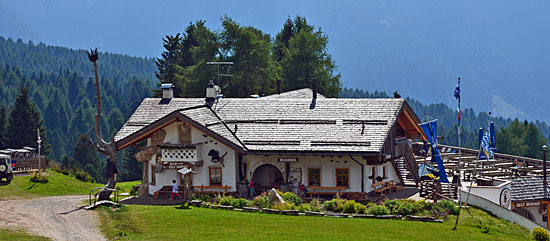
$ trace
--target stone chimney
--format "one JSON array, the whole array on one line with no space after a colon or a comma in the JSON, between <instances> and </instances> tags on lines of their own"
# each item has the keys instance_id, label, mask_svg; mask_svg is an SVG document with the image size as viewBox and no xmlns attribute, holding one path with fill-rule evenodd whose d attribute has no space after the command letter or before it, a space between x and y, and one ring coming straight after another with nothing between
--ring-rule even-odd
<instances>
[{"instance_id":1,"label":"stone chimney","mask_svg":"<svg viewBox=\"0 0 550 241\"><path fill-rule=\"evenodd\" d=\"M212 107L218 96L218 92L216 87L213 81L212 80L208 83L208 87L206 89L206 99L205 99L207 107Z\"/></svg>"},{"instance_id":2,"label":"stone chimney","mask_svg":"<svg viewBox=\"0 0 550 241\"><path fill-rule=\"evenodd\" d=\"M164 83L163 85L162 83L160 88L161 88L163 93L162 98L165 99L170 99L174 98L173 89L174 85L171 83Z\"/></svg>"}]
</instances>

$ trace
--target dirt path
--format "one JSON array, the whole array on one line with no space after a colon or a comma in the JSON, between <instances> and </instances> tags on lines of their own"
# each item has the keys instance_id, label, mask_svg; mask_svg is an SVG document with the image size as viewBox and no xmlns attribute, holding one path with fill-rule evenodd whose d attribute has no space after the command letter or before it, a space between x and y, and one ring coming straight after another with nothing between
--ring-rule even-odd
<instances>
[{"instance_id":1,"label":"dirt path","mask_svg":"<svg viewBox=\"0 0 550 241\"><path fill-rule=\"evenodd\" d=\"M16 229L22 228L32 234L43 236L56 240L106 240L100 232L98 228L99 221L95 212L82 209L82 200L87 199L87 196L53 196L34 199L24 199L0 200L0 226Z\"/></svg>"}]
</instances>

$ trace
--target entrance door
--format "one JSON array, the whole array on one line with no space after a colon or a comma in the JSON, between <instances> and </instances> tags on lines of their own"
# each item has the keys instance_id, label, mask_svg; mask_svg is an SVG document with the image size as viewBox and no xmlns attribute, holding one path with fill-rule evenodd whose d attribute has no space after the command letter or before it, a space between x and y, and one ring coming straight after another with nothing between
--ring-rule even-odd
<instances>
[{"instance_id":1,"label":"entrance door","mask_svg":"<svg viewBox=\"0 0 550 241\"><path fill-rule=\"evenodd\" d=\"M268 164L264 164L255 170L252 179L254 183L255 192L260 193L265 191L269 191L272 187L278 189L283 182L283 178L282 174L278 168L272 165Z\"/></svg>"}]
</instances>

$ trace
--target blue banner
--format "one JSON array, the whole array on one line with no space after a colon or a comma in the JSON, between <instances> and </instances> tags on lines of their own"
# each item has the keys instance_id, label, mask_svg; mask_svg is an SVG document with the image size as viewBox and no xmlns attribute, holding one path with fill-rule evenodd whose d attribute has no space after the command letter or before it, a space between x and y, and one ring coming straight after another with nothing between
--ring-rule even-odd
<instances>
[{"instance_id":1,"label":"blue banner","mask_svg":"<svg viewBox=\"0 0 550 241\"><path fill-rule=\"evenodd\" d=\"M434 162L433 158L434 159L438 166L439 172L440 182L448 183L449 181L446 174L445 169L441 155L437 145L437 120L436 120L421 124L420 125L422 129L426 135L432 147L432 155L432 162Z\"/></svg>"}]
</instances>

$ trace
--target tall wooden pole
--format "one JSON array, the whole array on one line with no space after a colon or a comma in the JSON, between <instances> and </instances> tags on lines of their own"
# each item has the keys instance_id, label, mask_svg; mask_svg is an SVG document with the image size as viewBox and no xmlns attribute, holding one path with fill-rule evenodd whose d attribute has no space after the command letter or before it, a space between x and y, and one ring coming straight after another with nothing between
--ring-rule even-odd
<instances>
[{"instance_id":1,"label":"tall wooden pole","mask_svg":"<svg viewBox=\"0 0 550 241\"><path fill-rule=\"evenodd\" d=\"M457 129L458 137L459 154L458 163L458 183L457 181L458 196L459 208L457 216L453 230L456 230L459 220L462 205L461 198L461 147L461 122L460 117L461 113L460 104L460 94L458 97L458 131ZM460 77L458 77L458 86L460 86Z\"/></svg>"},{"instance_id":2,"label":"tall wooden pole","mask_svg":"<svg viewBox=\"0 0 550 241\"><path fill-rule=\"evenodd\" d=\"M91 139L89 140L93 145L94 143L97 150L108 157L105 172L105 176L108 181L104 188L99 195L99 200L108 200L112 191L115 187L116 183L116 174L118 173L116 165L118 159L116 151L116 144L113 139L109 142L105 142L102 138L100 129L101 117L101 97L97 64L98 57L98 53L97 49L87 52L89 60L94 64L95 79L96 85L96 89L97 111L95 121L95 134L96 140L95 144Z\"/></svg>"}]
</instances>

